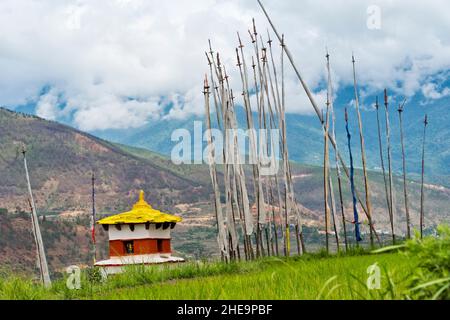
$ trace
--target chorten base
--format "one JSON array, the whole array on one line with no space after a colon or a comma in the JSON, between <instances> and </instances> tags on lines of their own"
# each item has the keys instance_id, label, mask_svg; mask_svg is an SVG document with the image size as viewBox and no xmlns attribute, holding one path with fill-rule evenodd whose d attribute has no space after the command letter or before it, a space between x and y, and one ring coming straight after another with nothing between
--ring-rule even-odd
<instances>
[{"instance_id":1,"label":"chorten base","mask_svg":"<svg viewBox=\"0 0 450 320\"><path fill-rule=\"evenodd\" d=\"M154 265L158 264L171 263L184 262L185 260L179 257L175 257L170 254L161 254L156 254L133 255L123 256L114 256L109 259L96 262L94 266L100 267L105 275L111 274L115 274L123 272L127 266L137 265Z\"/></svg>"}]
</instances>

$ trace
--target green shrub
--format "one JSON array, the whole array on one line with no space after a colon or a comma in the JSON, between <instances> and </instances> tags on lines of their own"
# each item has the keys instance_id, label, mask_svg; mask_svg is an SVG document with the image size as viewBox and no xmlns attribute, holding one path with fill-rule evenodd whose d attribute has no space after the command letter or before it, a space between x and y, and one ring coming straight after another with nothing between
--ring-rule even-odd
<instances>
[{"instance_id":1,"label":"green shrub","mask_svg":"<svg viewBox=\"0 0 450 320\"><path fill-rule=\"evenodd\" d=\"M417 233L416 238L406 242L405 247L405 254L411 256L417 256L419 263L418 267L412 276L408 286L407 297L415 299L450 299L450 226L442 225L437 228L438 236L434 237L431 236L421 239Z\"/></svg>"}]
</instances>

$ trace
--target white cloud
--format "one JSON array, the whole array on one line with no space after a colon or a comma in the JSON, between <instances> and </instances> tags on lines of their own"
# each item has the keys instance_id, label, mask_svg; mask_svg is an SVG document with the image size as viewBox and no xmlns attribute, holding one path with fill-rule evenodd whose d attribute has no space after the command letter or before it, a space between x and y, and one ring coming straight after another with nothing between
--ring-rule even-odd
<instances>
[{"instance_id":1,"label":"white cloud","mask_svg":"<svg viewBox=\"0 0 450 320\"><path fill-rule=\"evenodd\" d=\"M1 0L0 6L0 63L0 104L13 106L31 101L38 102L38 112L49 119L73 113L75 124L84 130L135 127L143 124L151 117L182 117L191 112L201 114L203 110L202 84L204 73L208 71L204 55L208 37L212 39L214 47L221 51L236 92L240 92L239 75L235 66L236 31L240 32L247 45L247 54L252 54L246 30L251 26L251 18L255 16L260 33L264 35L268 26L255 0L238 0L154 1L132 0L101 1L71 0L57 1ZM421 1L359 0L346 0L286 1L264 0L266 7L280 31L286 34L286 40L305 79L317 96L320 104L324 104L323 82L326 46L330 51L336 90L352 83L351 72L351 52L355 51L359 84L366 94L388 87L401 95L408 96L421 91L430 98L438 98L448 94L448 90L439 91L430 80L430 76L450 68L450 21L447 16L450 9L450 2L442 0ZM310 104L286 60L287 111L292 112L313 112ZM381 8L381 30L367 29L367 7L374 4ZM39 92L46 86L51 87L59 102L66 102L66 107L60 111L55 105L54 96L39 97ZM168 116L159 102L163 96L175 104ZM276 58L280 47L276 44Z\"/></svg>"},{"instance_id":2,"label":"white cloud","mask_svg":"<svg viewBox=\"0 0 450 320\"><path fill-rule=\"evenodd\" d=\"M111 128L122 128L122 129L139 127L147 123L148 119L158 119L161 112L162 107L158 100L150 98L150 100L136 100L122 99L112 94L106 94L102 95L96 95L92 97L81 96L68 98L68 109L75 110L74 121L77 126L83 130L99 130Z\"/></svg>"},{"instance_id":3,"label":"white cloud","mask_svg":"<svg viewBox=\"0 0 450 320\"><path fill-rule=\"evenodd\" d=\"M423 94L427 99L431 99L433 100L442 98L450 95L450 88L447 87L442 89L441 91L438 91L437 85L434 83L427 83L423 85L421 89Z\"/></svg>"},{"instance_id":4,"label":"white cloud","mask_svg":"<svg viewBox=\"0 0 450 320\"><path fill-rule=\"evenodd\" d=\"M56 90L50 90L49 92L40 96L38 101L36 105L36 114L41 117L50 120L56 120L58 116L59 111L58 104L58 96L55 91Z\"/></svg>"}]
</instances>

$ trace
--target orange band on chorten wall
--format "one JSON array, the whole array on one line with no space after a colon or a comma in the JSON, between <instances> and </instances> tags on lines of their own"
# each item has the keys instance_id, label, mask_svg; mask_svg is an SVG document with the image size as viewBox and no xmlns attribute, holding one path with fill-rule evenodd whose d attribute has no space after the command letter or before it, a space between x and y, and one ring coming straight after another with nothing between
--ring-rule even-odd
<instances>
[{"instance_id":1,"label":"orange band on chorten wall","mask_svg":"<svg viewBox=\"0 0 450 320\"><path fill-rule=\"evenodd\" d=\"M170 239L137 239L133 240L134 251L133 255L151 254L160 253L171 253ZM125 243L128 240L109 240L109 256L119 256L132 255L125 252Z\"/></svg>"}]
</instances>

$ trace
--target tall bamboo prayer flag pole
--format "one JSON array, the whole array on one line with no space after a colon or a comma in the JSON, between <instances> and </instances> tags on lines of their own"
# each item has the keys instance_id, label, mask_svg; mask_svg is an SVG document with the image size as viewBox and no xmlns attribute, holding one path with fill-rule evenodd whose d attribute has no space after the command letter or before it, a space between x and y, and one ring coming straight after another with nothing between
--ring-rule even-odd
<instances>
[{"instance_id":1,"label":"tall bamboo prayer flag pole","mask_svg":"<svg viewBox=\"0 0 450 320\"><path fill-rule=\"evenodd\" d=\"M351 148L351 137L348 124L348 117L347 108L345 108L345 119L347 136L349 153L350 161L350 180L352 196L353 208L354 220L353 222L355 226L355 238L357 242L357 243L362 240L360 235L359 222L359 218L357 208L357 202L355 193L354 176L353 158Z\"/></svg>"},{"instance_id":2,"label":"tall bamboo prayer flag pole","mask_svg":"<svg viewBox=\"0 0 450 320\"><path fill-rule=\"evenodd\" d=\"M329 254L329 244L330 222L330 210L328 200L329 196L328 193L329 189L328 170L328 162L329 158L328 151L328 139L329 117L329 102L327 99L326 122L324 132L324 142L323 175L323 182L324 204L324 217L325 223L326 245L326 249Z\"/></svg>"},{"instance_id":3,"label":"tall bamboo prayer flag pole","mask_svg":"<svg viewBox=\"0 0 450 320\"><path fill-rule=\"evenodd\" d=\"M327 49L326 55L327 83L327 113L328 111L327 120L328 123L327 128L327 139L328 137L328 133L330 130L330 126L332 123L332 135L335 139L335 125L333 107L332 99L333 101L332 92L331 78L330 65L330 56ZM340 230L338 227L338 222L336 217L337 213L336 208L335 197L333 184L329 162L329 156L327 160L328 164L328 179L329 191L331 203L331 215L333 222L333 226L335 234L335 238L338 252L340 251L339 234ZM336 160L336 168L338 176L338 181L340 178L340 176L338 163ZM342 215L344 223L345 223L345 217ZM327 145L327 153L329 153L329 149ZM330 120L332 122L330 125Z\"/></svg>"},{"instance_id":4,"label":"tall bamboo prayer flag pole","mask_svg":"<svg viewBox=\"0 0 450 320\"><path fill-rule=\"evenodd\" d=\"M339 232L340 230L338 226L338 222L336 218L336 205L335 200L334 189L332 180L331 171L329 163L328 164L328 183L330 199L331 204L330 207L331 217L333 225L333 230L334 230L337 249L338 253L340 251L340 247Z\"/></svg>"},{"instance_id":5,"label":"tall bamboo prayer flag pole","mask_svg":"<svg viewBox=\"0 0 450 320\"><path fill-rule=\"evenodd\" d=\"M94 265L96 262L96 246L95 229L96 217L95 196L95 175L93 171L92 172L91 180L92 192L92 206L91 227L91 236L92 242L93 260Z\"/></svg>"},{"instance_id":6,"label":"tall bamboo prayer flag pole","mask_svg":"<svg viewBox=\"0 0 450 320\"><path fill-rule=\"evenodd\" d=\"M428 120L427 115L425 115L424 124L423 138L422 147L422 160L421 181L421 193L420 214L420 234L421 240L423 237L424 217L424 181L425 161L425 147L426 129L428 124Z\"/></svg>"},{"instance_id":7,"label":"tall bamboo prayer flag pole","mask_svg":"<svg viewBox=\"0 0 450 320\"><path fill-rule=\"evenodd\" d=\"M258 257L264 255L264 251L261 233L261 227L263 219L265 215L265 207L263 190L262 185L262 181L260 163L260 158L259 153L257 149L255 149L255 154L258 170L257 174L258 174L257 178L255 182L256 191L255 196L256 194L257 221L256 226L256 252ZM258 128L261 128L262 119L261 116L260 97L258 83L256 73L256 64L252 55L252 64L254 87L255 91L257 108L258 112ZM257 41L252 38L252 42ZM253 35L249 32L251 37Z\"/></svg>"},{"instance_id":8,"label":"tall bamboo prayer flag pole","mask_svg":"<svg viewBox=\"0 0 450 320\"><path fill-rule=\"evenodd\" d=\"M344 235L345 249L348 250L348 244L346 224L343 196L342 186L341 171L338 156L338 146L336 141L336 148L335 146L336 151L334 152L335 156L335 164L337 176L340 203L342 223ZM332 119L332 135L334 140L336 140L336 131L335 130L336 126L336 122L334 109L333 96L333 85L331 79L331 75L329 59L329 53L327 59L328 79L328 83L330 99L330 104Z\"/></svg>"},{"instance_id":9,"label":"tall bamboo prayer flag pole","mask_svg":"<svg viewBox=\"0 0 450 320\"><path fill-rule=\"evenodd\" d=\"M32 232L36 247L36 264L39 268L40 274L40 278L42 282L43 280L43 278L41 270L42 270L42 262L40 258L39 248L35 230L33 226L34 226L33 208L29 197L28 200L27 198L30 211L32 226Z\"/></svg>"},{"instance_id":10,"label":"tall bamboo prayer flag pole","mask_svg":"<svg viewBox=\"0 0 450 320\"><path fill-rule=\"evenodd\" d=\"M282 120L282 134L283 156L283 169L284 173L285 209L285 255L288 256L290 255L290 232L289 215L291 206L290 205L289 190L287 178L288 172L288 159L286 159L286 151L287 145L285 145L286 141L286 126L284 113L285 109L285 93L284 70L284 34L281 40L282 51L281 49L281 111L280 115Z\"/></svg>"},{"instance_id":11,"label":"tall bamboo prayer flag pole","mask_svg":"<svg viewBox=\"0 0 450 320\"><path fill-rule=\"evenodd\" d=\"M280 119L280 101L279 96L277 76L276 67L274 61L272 47L272 41L268 30L268 42L271 59L274 78L273 80L270 70L270 65L267 66L268 75L273 101L275 108L275 116L271 111L270 125L271 123L271 130L276 129L276 120L278 120L278 129L281 130ZM281 230L282 230L281 215L281 200L280 185L278 179L278 170L274 177L275 183L278 199L277 197L278 208L279 208L277 216L280 223ZM274 233L275 237L276 249L277 256L279 255L278 240L278 227L276 221L277 221L275 215L274 208L272 205L272 209L274 224L275 231ZM275 147L273 137L271 134L272 154L272 159L273 163L280 160L275 158ZM271 196L273 200L275 198L271 189ZM273 83L275 80L275 90Z\"/></svg>"},{"instance_id":12,"label":"tall bamboo prayer flag pole","mask_svg":"<svg viewBox=\"0 0 450 320\"><path fill-rule=\"evenodd\" d=\"M403 131L402 114L404 110L404 106L406 102L406 98L403 104L399 105L398 111L399 115L400 135L401 139L402 157L403 179L404 198L405 210L406 218L407 232L407 236L408 240L411 236L411 232L410 229L411 225L409 209L408 202L407 186L406 181L406 160L405 156L404 137Z\"/></svg>"},{"instance_id":13,"label":"tall bamboo prayer flag pole","mask_svg":"<svg viewBox=\"0 0 450 320\"><path fill-rule=\"evenodd\" d=\"M389 116L388 105L388 98L387 91L385 88L384 93L385 114L386 126L387 148L388 163L389 179L389 196L390 206L392 221L392 231L393 243L395 243L395 215L394 192L393 180L392 167L391 156L390 133Z\"/></svg>"},{"instance_id":14,"label":"tall bamboo prayer flag pole","mask_svg":"<svg viewBox=\"0 0 450 320\"><path fill-rule=\"evenodd\" d=\"M369 182L367 173L367 169L365 151L365 144L364 139L362 122L360 110L359 105L359 99L357 87L355 60L354 55L352 55L353 75L354 84L355 104L357 114L358 118L358 122L360 141L361 151L361 155L363 167L364 182L366 201L366 205L368 216L368 221L370 226L373 226L372 213L370 194ZM370 229L370 240L372 247L374 244L374 240L373 235L372 228L368 228Z\"/></svg>"},{"instance_id":15,"label":"tall bamboo prayer flag pole","mask_svg":"<svg viewBox=\"0 0 450 320\"><path fill-rule=\"evenodd\" d=\"M264 42L260 36L261 42L261 58L262 64L260 78L260 86L261 92L265 92L265 95L262 94L261 96L267 99L268 105L269 110L270 108L270 99L267 84L265 70L266 72L266 49L264 46ZM262 127L264 134L260 137L261 145L261 159L267 159L269 150L269 145L267 139L267 132L268 127L267 122L267 115L266 110L265 103L261 103L262 119ZM264 230L266 238L267 246L267 252L270 257L271 235L268 231L268 225L271 226L271 215L270 215L266 216L266 220L264 224ZM267 198L267 203L270 204L269 196L270 180L267 176L264 176ZM269 221L267 224L267 217Z\"/></svg>"},{"instance_id":16,"label":"tall bamboo prayer flag pole","mask_svg":"<svg viewBox=\"0 0 450 320\"><path fill-rule=\"evenodd\" d=\"M394 227L392 213L390 206L390 200L388 189L388 184L387 182L385 169L383 153L383 148L381 134L381 129L379 113L379 109L378 96L376 98L376 102L375 106L377 115L377 121L378 137L379 147L380 159L383 176L385 191L386 202L387 206L393 239L393 243L395 242L394 229Z\"/></svg>"},{"instance_id":17,"label":"tall bamboo prayer flag pole","mask_svg":"<svg viewBox=\"0 0 450 320\"><path fill-rule=\"evenodd\" d=\"M50 287L51 283L47 261L44 246L40 229L39 224L34 198L32 192L30 180L27 163L26 154L26 150L23 146L22 152L24 160L24 166L29 195L29 199L32 211L32 222L33 230L35 237L38 255L38 259L40 268L41 278L45 287Z\"/></svg>"},{"instance_id":18,"label":"tall bamboo prayer flag pole","mask_svg":"<svg viewBox=\"0 0 450 320\"><path fill-rule=\"evenodd\" d=\"M270 65L268 64L267 53L267 48L263 47L263 76L262 78L264 82L263 87L266 91L266 96L267 102L269 123L267 124L264 120L264 127L270 140L266 142L266 156L269 160L269 150L270 152L270 161L271 165L275 165L276 161L278 161L275 156L275 146L273 134L272 134L276 128L275 113L277 109L274 88L271 79ZM276 173L267 177L266 191L267 195L270 199L272 215L269 215L269 234L272 251L273 255L278 247L276 244L274 249L274 241L277 242L276 225L274 206L275 203L273 194L274 186L273 176L277 176L277 171ZM272 43L269 37L269 45ZM273 97L273 101L269 98ZM261 42L263 43L262 37Z\"/></svg>"}]
</instances>

